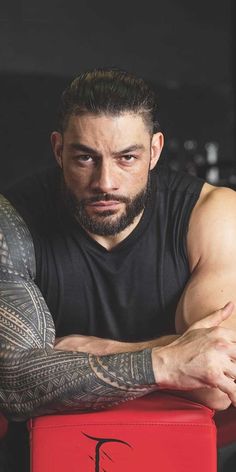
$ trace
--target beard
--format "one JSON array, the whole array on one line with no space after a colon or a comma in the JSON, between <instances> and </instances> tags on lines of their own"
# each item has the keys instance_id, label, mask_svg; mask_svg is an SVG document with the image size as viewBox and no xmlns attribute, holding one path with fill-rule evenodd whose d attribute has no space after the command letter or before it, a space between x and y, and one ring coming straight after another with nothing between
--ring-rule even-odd
<instances>
[{"instance_id":1,"label":"beard","mask_svg":"<svg viewBox=\"0 0 236 472\"><path fill-rule=\"evenodd\" d=\"M68 187L63 179L63 194L67 208L72 216L84 229L90 233L102 236L115 236L133 223L135 218L143 211L149 200L151 193L150 172L149 172L147 184L138 194L131 198L109 194L98 194L87 199L81 199L80 201ZM116 210L105 210L92 216L87 212L86 205L101 201L114 201L114 200L125 204L125 209L121 215L116 216Z\"/></svg>"}]
</instances>

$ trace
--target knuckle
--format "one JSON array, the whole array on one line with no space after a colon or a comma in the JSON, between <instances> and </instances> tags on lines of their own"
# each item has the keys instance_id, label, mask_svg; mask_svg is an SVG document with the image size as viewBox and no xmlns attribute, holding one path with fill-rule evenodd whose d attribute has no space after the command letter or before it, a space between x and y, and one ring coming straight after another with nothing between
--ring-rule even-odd
<instances>
[{"instance_id":1,"label":"knuckle","mask_svg":"<svg viewBox=\"0 0 236 472\"><path fill-rule=\"evenodd\" d=\"M231 404L231 401L228 395L224 393L217 389L217 390L214 391L209 402L209 405L212 409L220 411L226 410Z\"/></svg>"},{"instance_id":2,"label":"knuckle","mask_svg":"<svg viewBox=\"0 0 236 472\"><path fill-rule=\"evenodd\" d=\"M217 350L218 349L226 350L229 346L229 345L228 341L223 338L218 338L216 341L215 339L214 346Z\"/></svg>"},{"instance_id":3,"label":"knuckle","mask_svg":"<svg viewBox=\"0 0 236 472\"><path fill-rule=\"evenodd\" d=\"M224 398L215 399L212 403L212 409L219 411L222 411L228 409L231 404L231 400L230 399L226 394Z\"/></svg>"},{"instance_id":4,"label":"knuckle","mask_svg":"<svg viewBox=\"0 0 236 472\"><path fill-rule=\"evenodd\" d=\"M211 386L216 386L218 382L219 378L219 369L214 366L210 365L207 366L207 371L205 377L206 380L208 384L213 385Z\"/></svg>"}]
</instances>

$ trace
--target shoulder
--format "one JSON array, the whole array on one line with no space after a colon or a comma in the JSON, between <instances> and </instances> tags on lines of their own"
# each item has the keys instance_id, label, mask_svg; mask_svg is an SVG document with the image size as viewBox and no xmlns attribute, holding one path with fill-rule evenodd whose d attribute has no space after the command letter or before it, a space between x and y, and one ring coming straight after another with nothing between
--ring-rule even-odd
<instances>
[{"instance_id":1,"label":"shoulder","mask_svg":"<svg viewBox=\"0 0 236 472\"><path fill-rule=\"evenodd\" d=\"M231 249L236 254L236 192L231 189L223 187L215 187L206 183L203 187L198 201L195 206L192 212L189 225L188 238L188 249L190 260L190 265L195 264L201 259L212 257L214 252L216 257L220 257L222 253L226 257L226 252L230 253Z\"/></svg>"},{"instance_id":2,"label":"shoulder","mask_svg":"<svg viewBox=\"0 0 236 472\"><path fill-rule=\"evenodd\" d=\"M37 237L38 235L43 234L48 227L53 224L57 215L56 212L58 201L58 197L60 185L60 175L56 166L48 169L38 172L19 181L5 191L4 190L4 195L25 221L33 236Z\"/></svg>"},{"instance_id":3,"label":"shoulder","mask_svg":"<svg viewBox=\"0 0 236 472\"><path fill-rule=\"evenodd\" d=\"M193 211L191 222L192 226L194 224L203 222L204 223L211 221L211 223L216 223L220 221L222 223L226 221L230 223L234 223L234 219L236 216L236 192L230 188L222 187L215 187L211 185L206 183L203 187L198 201Z\"/></svg>"},{"instance_id":4,"label":"shoulder","mask_svg":"<svg viewBox=\"0 0 236 472\"><path fill-rule=\"evenodd\" d=\"M35 275L35 260L33 242L29 231L23 219L9 201L2 195L0 195L0 273L12 276L17 275L28 278L33 278Z\"/></svg>"}]
</instances>

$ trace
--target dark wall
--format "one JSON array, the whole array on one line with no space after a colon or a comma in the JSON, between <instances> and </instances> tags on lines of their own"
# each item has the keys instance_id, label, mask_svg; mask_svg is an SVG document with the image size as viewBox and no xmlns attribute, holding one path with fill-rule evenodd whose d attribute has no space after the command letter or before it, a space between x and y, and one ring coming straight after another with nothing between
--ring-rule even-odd
<instances>
[{"instance_id":1,"label":"dark wall","mask_svg":"<svg viewBox=\"0 0 236 472\"><path fill-rule=\"evenodd\" d=\"M56 0L35 2L31 0L13 1L2 1L0 7L0 96L1 110L0 114L1 162L0 185L4 186L24 174L48 164L52 160L49 142L49 135L55 124L55 112L61 91L71 77L88 68L103 66L115 66L127 69L144 77L152 82L159 96L160 116L166 136L166 157L184 165L197 156L199 162L205 163L207 142L216 142L219 147L219 159L224 162L224 167L230 175L234 173L234 120L232 60L233 56L232 39L232 4L230 0L219 1L207 0L198 2L183 0L147 1L140 4L127 1L113 2L105 0L101 2ZM190 152L188 146L189 141L195 150Z\"/></svg>"},{"instance_id":2,"label":"dark wall","mask_svg":"<svg viewBox=\"0 0 236 472\"><path fill-rule=\"evenodd\" d=\"M222 85L231 81L231 0L209 0L166 0L161 2L157 0L147 0L143 2L125 1L113 2L109 0L98 2L86 0L43 0L39 1L31 0L1 0L0 7L1 29L1 70L7 72L45 75L70 76L86 68L103 65L117 65L154 79L158 82L176 81L190 83L206 83Z\"/></svg>"}]
</instances>

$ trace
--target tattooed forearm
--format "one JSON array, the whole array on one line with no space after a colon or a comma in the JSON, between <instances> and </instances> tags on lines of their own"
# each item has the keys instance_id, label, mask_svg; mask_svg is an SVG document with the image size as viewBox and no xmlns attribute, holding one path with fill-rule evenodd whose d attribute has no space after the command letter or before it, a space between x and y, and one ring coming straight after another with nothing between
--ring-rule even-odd
<instances>
[{"instance_id":1,"label":"tattooed forearm","mask_svg":"<svg viewBox=\"0 0 236 472\"><path fill-rule=\"evenodd\" d=\"M38 288L34 283L35 269L34 250L31 238L26 226L21 218L6 200L1 198L0 242L0 409L12 417L23 418L44 413L67 410L82 410L104 408L125 400L144 395L156 387L152 368L151 353L149 349L138 352L123 353L100 357L83 353L57 351L53 349L55 337L53 321L45 302Z\"/></svg>"},{"instance_id":2,"label":"tattooed forearm","mask_svg":"<svg viewBox=\"0 0 236 472\"><path fill-rule=\"evenodd\" d=\"M97 409L111 406L125 400L131 399L144 395L153 389L149 384L155 383L152 375L150 354L148 350L135 353L127 353L110 356L98 357L81 353L75 353L57 352L50 349L38 349L29 351L16 351L13 355L8 354L1 364L0 371L1 380L0 407L4 412L13 417L27 417L56 411Z\"/></svg>"}]
</instances>

